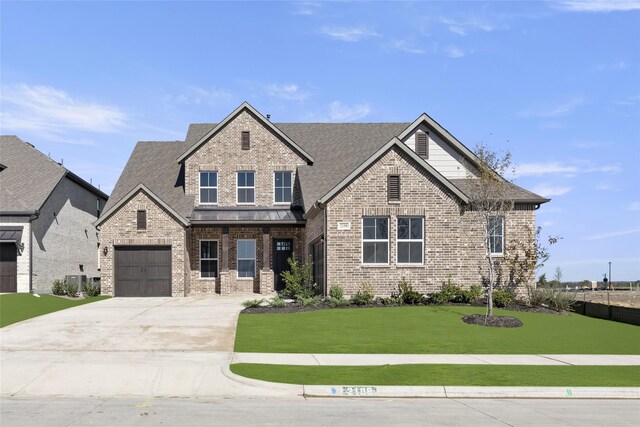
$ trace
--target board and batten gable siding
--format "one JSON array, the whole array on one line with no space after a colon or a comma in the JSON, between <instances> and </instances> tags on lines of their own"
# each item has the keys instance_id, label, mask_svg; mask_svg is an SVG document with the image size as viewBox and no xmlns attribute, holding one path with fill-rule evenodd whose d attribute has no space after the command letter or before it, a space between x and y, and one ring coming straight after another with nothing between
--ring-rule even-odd
<instances>
[{"instance_id":1,"label":"board and batten gable siding","mask_svg":"<svg viewBox=\"0 0 640 427\"><path fill-rule=\"evenodd\" d=\"M185 266L185 231L181 223L162 207L149 197L141 190L136 194L101 225L100 230L100 249L99 253L101 269L101 294L114 296L114 246L141 246L154 245L171 247L171 290L172 296L185 296ZM147 225L145 230L137 230L137 210L146 210ZM103 254L106 246L107 254Z\"/></svg>"},{"instance_id":2,"label":"board and batten gable siding","mask_svg":"<svg viewBox=\"0 0 640 427\"><path fill-rule=\"evenodd\" d=\"M295 182L297 165L306 165L306 160L294 151L276 135L268 129L254 116L245 109L185 160L185 193L195 195L195 204L199 205L199 171L218 171L218 206L236 206L236 172L241 171L255 171L255 206L274 206L274 171L292 171L292 183ZM242 131L250 131L250 149L242 150ZM294 205L301 205L298 192L294 191Z\"/></svg>"},{"instance_id":3,"label":"board and batten gable siding","mask_svg":"<svg viewBox=\"0 0 640 427\"><path fill-rule=\"evenodd\" d=\"M434 131L429 129L425 124L420 124L415 131L406 137L403 141L411 150L416 151L416 139L415 135L416 131L428 132L428 145L427 150L428 156L425 160L447 179L464 179L470 176L467 167L461 160L462 154L459 153L437 135Z\"/></svg>"}]
</instances>

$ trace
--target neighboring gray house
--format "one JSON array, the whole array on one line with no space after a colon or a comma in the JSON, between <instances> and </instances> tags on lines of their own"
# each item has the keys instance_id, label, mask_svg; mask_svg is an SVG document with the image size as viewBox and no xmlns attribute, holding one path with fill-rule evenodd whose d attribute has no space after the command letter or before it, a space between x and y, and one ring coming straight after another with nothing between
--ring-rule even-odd
<instances>
[{"instance_id":1,"label":"neighboring gray house","mask_svg":"<svg viewBox=\"0 0 640 427\"><path fill-rule=\"evenodd\" d=\"M378 296L391 293L403 277L411 281L417 291L434 292L449 278L465 287L480 283L485 265L483 233L477 212L469 208L468 180L475 179L477 157L440 125L424 113L411 123L273 123L245 102L219 123L190 125L185 141L138 142L96 226L100 229L102 293L118 296L180 296L200 294L252 292L269 293L285 287L280 275L288 266L286 260L294 252L300 261L313 260L315 279L325 294L331 284L341 284L347 295L356 292L362 283L370 283ZM535 209L549 200L513 185L514 209L503 217L493 218L496 232L491 237L493 256L503 257L509 240L526 238L535 221Z\"/></svg>"},{"instance_id":2,"label":"neighboring gray house","mask_svg":"<svg viewBox=\"0 0 640 427\"><path fill-rule=\"evenodd\" d=\"M85 275L89 277L99 277L98 238L97 231L93 224L108 199L106 194L40 152L32 145L15 136L0 136L0 292L27 292L50 293L54 279L64 279L66 275Z\"/></svg>"}]
</instances>

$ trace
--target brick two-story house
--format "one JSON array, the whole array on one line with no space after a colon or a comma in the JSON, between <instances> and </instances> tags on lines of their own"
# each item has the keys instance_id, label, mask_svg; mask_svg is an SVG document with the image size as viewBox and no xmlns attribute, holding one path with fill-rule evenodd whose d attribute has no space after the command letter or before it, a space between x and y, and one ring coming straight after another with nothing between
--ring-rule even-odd
<instances>
[{"instance_id":1,"label":"brick two-story house","mask_svg":"<svg viewBox=\"0 0 640 427\"><path fill-rule=\"evenodd\" d=\"M469 179L474 179L476 156L425 113L412 123L273 123L245 102L220 122L191 125L184 141L138 142L97 224L100 229L102 293L118 296L178 296L202 294L251 292L268 293L284 288L280 273L287 268L287 260L294 252L300 261L313 260L315 278L325 294L331 284L340 284L348 295L355 292L361 283L371 283L377 295L389 294L403 276L422 292L435 291L449 278L465 287L480 283L484 262L483 235L476 213L466 208L469 202ZM535 208L549 200L513 185L514 209L501 218L492 239L492 249L498 257L506 248L506 239L522 236L534 226Z\"/></svg>"}]
</instances>

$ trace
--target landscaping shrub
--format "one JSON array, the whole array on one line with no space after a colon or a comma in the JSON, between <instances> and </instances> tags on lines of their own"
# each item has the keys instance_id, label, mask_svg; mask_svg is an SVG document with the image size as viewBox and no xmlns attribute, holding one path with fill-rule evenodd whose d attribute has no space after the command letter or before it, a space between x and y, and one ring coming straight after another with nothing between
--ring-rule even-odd
<instances>
[{"instance_id":1,"label":"landscaping shrub","mask_svg":"<svg viewBox=\"0 0 640 427\"><path fill-rule=\"evenodd\" d=\"M66 295L70 297L77 297L78 295L78 285L75 283L66 283L65 287Z\"/></svg>"},{"instance_id":2,"label":"landscaping shrub","mask_svg":"<svg viewBox=\"0 0 640 427\"><path fill-rule=\"evenodd\" d=\"M537 288L534 286L527 286L527 293L528 299L527 303L531 306L537 307L538 306L542 306L546 304L546 300L547 298L546 294L546 290L542 288Z\"/></svg>"},{"instance_id":3,"label":"landscaping shrub","mask_svg":"<svg viewBox=\"0 0 640 427\"><path fill-rule=\"evenodd\" d=\"M410 282L403 277L398 286L399 295L399 299L405 304L420 304L423 302L424 296L423 294L419 292L414 290Z\"/></svg>"},{"instance_id":4,"label":"landscaping shrub","mask_svg":"<svg viewBox=\"0 0 640 427\"><path fill-rule=\"evenodd\" d=\"M286 298L290 298L298 300L302 298L307 298L314 297L317 293L317 286L313 280L313 265L311 260L301 266L295 256L295 252L287 261L291 267L291 271L286 271L282 273L282 277L285 283L285 289L281 291L281 295Z\"/></svg>"},{"instance_id":5,"label":"landscaping shrub","mask_svg":"<svg viewBox=\"0 0 640 427\"><path fill-rule=\"evenodd\" d=\"M342 307L347 306L351 303L347 300L343 298L341 299L340 299L329 297L325 300L333 307Z\"/></svg>"},{"instance_id":6,"label":"landscaping shrub","mask_svg":"<svg viewBox=\"0 0 640 427\"><path fill-rule=\"evenodd\" d=\"M360 285L360 289L353 295L352 295L350 300L352 304L359 305L366 305L372 303L374 299L373 287L369 284L365 283Z\"/></svg>"},{"instance_id":7,"label":"landscaping shrub","mask_svg":"<svg viewBox=\"0 0 640 427\"><path fill-rule=\"evenodd\" d=\"M263 299L255 299L251 300L247 300L242 302L242 305L246 308L255 308L260 307L260 304L265 300Z\"/></svg>"},{"instance_id":8,"label":"landscaping shrub","mask_svg":"<svg viewBox=\"0 0 640 427\"><path fill-rule=\"evenodd\" d=\"M575 299L573 294L559 290L555 288L551 288L537 289L533 287L527 287L527 291L529 299L529 305L534 306L543 306L560 311L567 311L571 309L571 306Z\"/></svg>"},{"instance_id":9,"label":"landscaping shrub","mask_svg":"<svg viewBox=\"0 0 640 427\"><path fill-rule=\"evenodd\" d=\"M441 291L437 292L436 292L429 294L427 298L429 303L432 304L439 305L443 305L449 302L449 295Z\"/></svg>"},{"instance_id":10,"label":"landscaping shrub","mask_svg":"<svg viewBox=\"0 0 640 427\"><path fill-rule=\"evenodd\" d=\"M312 297L305 298L301 298L297 301L303 306L310 306L312 307L316 305L320 302L322 298L318 296L314 296Z\"/></svg>"},{"instance_id":11,"label":"landscaping shrub","mask_svg":"<svg viewBox=\"0 0 640 427\"><path fill-rule=\"evenodd\" d=\"M344 291L342 287L339 285L335 284L330 286L329 293L329 297L333 299L341 300L344 299Z\"/></svg>"},{"instance_id":12,"label":"landscaping shrub","mask_svg":"<svg viewBox=\"0 0 640 427\"><path fill-rule=\"evenodd\" d=\"M495 307L502 308L507 306L513 299L512 293L506 290L494 290L493 295L493 304Z\"/></svg>"},{"instance_id":13,"label":"landscaping shrub","mask_svg":"<svg viewBox=\"0 0 640 427\"><path fill-rule=\"evenodd\" d=\"M377 298L377 303L381 305L385 305L389 306L396 305L401 305L403 304L403 300L396 293L392 293L390 297L381 297Z\"/></svg>"},{"instance_id":14,"label":"landscaping shrub","mask_svg":"<svg viewBox=\"0 0 640 427\"><path fill-rule=\"evenodd\" d=\"M449 277L447 283L443 283L441 292L443 293L446 298L448 302L453 302L458 303L463 302L463 292L460 286L456 285L452 282Z\"/></svg>"},{"instance_id":15,"label":"landscaping shrub","mask_svg":"<svg viewBox=\"0 0 640 427\"><path fill-rule=\"evenodd\" d=\"M52 293L55 295L61 296L66 295L66 289L65 282L61 280L57 279L53 281L52 289Z\"/></svg>"},{"instance_id":16,"label":"landscaping shrub","mask_svg":"<svg viewBox=\"0 0 640 427\"><path fill-rule=\"evenodd\" d=\"M87 282L82 285L82 293L84 294L85 298L99 296L101 291L99 282L98 283Z\"/></svg>"},{"instance_id":17,"label":"landscaping shrub","mask_svg":"<svg viewBox=\"0 0 640 427\"><path fill-rule=\"evenodd\" d=\"M484 293L482 285L472 285L469 290L465 290L461 291L461 297L462 301L461 302L469 304L473 303L480 299Z\"/></svg>"},{"instance_id":18,"label":"landscaping shrub","mask_svg":"<svg viewBox=\"0 0 640 427\"><path fill-rule=\"evenodd\" d=\"M277 308L284 307L286 304L284 300L284 299L279 296L276 296L270 301L269 302L270 307L275 307Z\"/></svg>"}]
</instances>

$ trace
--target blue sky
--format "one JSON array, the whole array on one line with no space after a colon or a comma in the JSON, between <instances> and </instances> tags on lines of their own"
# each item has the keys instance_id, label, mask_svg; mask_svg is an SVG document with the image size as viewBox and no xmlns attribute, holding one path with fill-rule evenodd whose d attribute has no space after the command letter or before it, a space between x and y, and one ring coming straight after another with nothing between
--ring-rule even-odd
<instances>
[{"instance_id":1,"label":"blue sky","mask_svg":"<svg viewBox=\"0 0 640 427\"><path fill-rule=\"evenodd\" d=\"M183 140L189 122L217 122L245 100L276 121L412 121L425 111L472 149L480 141L497 150L510 150L518 166L515 183L554 199L537 212L543 233L562 236L544 270L550 277L558 266L562 268L565 280L601 279L611 260L614 280L640 279L640 3L636 1L478 2L233 2L45 2L1 2L0 7L1 134L16 134L110 193L137 140Z\"/></svg>"}]
</instances>

